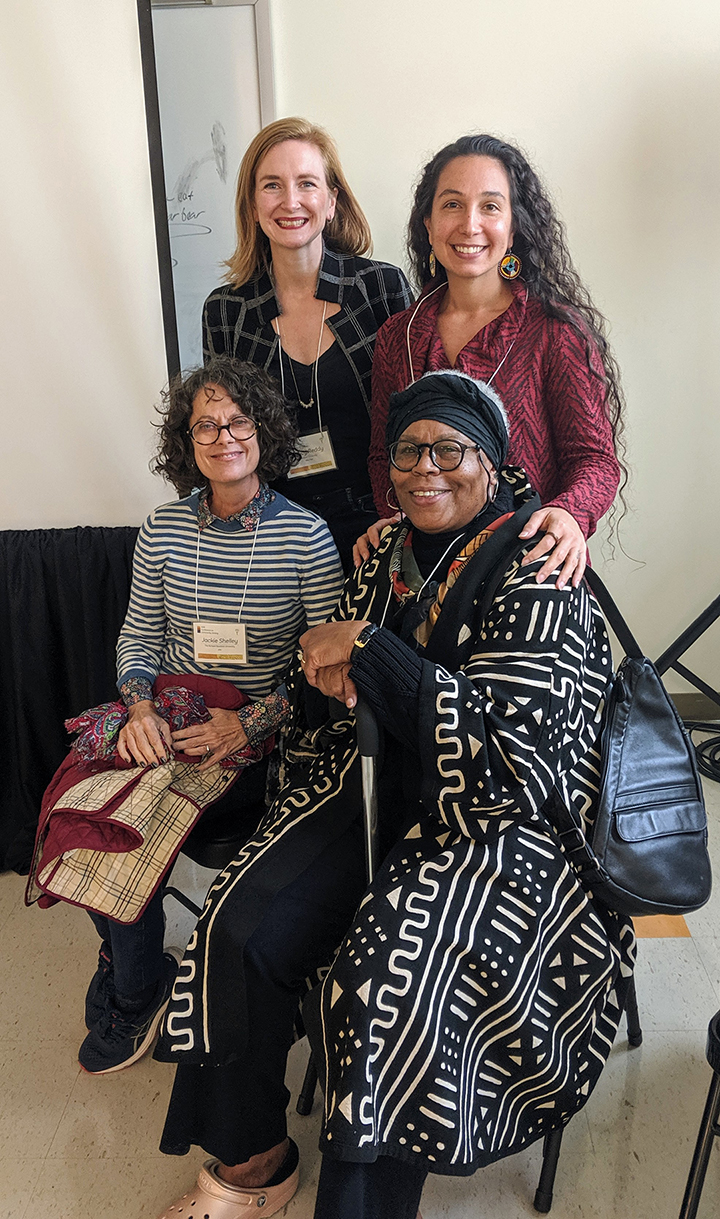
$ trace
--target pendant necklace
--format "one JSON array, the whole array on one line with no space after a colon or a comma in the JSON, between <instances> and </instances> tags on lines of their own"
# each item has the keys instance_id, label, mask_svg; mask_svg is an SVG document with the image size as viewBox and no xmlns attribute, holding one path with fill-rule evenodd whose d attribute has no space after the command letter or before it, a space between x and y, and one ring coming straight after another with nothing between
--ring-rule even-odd
<instances>
[{"instance_id":1,"label":"pendant necklace","mask_svg":"<svg viewBox=\"0 0 720 1219\"><path fill-rule=\"evenodd\" d=\"M416 380L414 373L413 360L410 339L410 332L412 324L418 311L428 298L441 288L447 285L442 282L430 292L420 298L409 320L406 331L406 341L410 380L409 384L414 384ZM494 371L488 378L484 379L484 383L490 386L508 358L516 342L525 314L528 298L528 292L526 288L524 300L522 304L523 312L519 321L516 333ZM458 371L455 369L443 370L438 371Z\"/></svg>"},{"instance_id":2,"label":"pendant necklace","mask_svg":"<svg viewBox=\"0 0 720 1219\"><path fill-rule=\"evenodd\" d=\"M323 308L317 348L316 357L310 371L310 401L303 401L300 395L292 358L285 352L287 356L298 402L301 407L307 410L311 409L319 398L318 385L318 364L320 356L327 305L326 300L323 304ZM280 351L280 361L281 381L285 381L282 375L282 360L284 349L279 314L276 320ZM313 396L313 379L314 380L315 392Z\"/></svg>"}]
</instances>

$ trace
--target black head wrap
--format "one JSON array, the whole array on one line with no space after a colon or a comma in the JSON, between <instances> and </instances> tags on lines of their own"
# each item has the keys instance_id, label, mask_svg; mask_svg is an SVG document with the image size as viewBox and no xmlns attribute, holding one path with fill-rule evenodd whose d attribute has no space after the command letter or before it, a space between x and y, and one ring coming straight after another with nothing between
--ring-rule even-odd
<instances>
[{"instance_id":1,"label":"black head wrap","mask_svg":"<svg viewBox=\"0 0 720 1219\"><path fill-rule=\"evenodd\" d=\"M497 470L506 462L508 447L508 427L504 410L494 390L484 383L454 372L426 374L403 391L390 395L385 444L390 448L412 423L426 419L445 423L468 437L483 450Z\"/></svg>"}]
</instances>

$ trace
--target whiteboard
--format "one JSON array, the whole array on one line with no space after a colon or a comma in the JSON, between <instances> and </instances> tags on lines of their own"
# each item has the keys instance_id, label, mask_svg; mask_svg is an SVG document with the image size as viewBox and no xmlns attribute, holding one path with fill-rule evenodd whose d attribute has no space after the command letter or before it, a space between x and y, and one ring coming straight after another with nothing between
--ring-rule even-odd
<instances>
[{"instance_id":1,"label":"whiteboard","mask_svg":"<svg viewBox=\"0 0 720 1219\"><path fill-rule=\"evenodd\" d=\"M201 316L204 299L223 279L223 263L235 249L234 197L238 168L246 148L261 126L260 95L255 15L252 4L225 7L179 8L153 8L152 16L170 246L181 365L184 370L202 364Z\"/></svg>"}]
</instances>

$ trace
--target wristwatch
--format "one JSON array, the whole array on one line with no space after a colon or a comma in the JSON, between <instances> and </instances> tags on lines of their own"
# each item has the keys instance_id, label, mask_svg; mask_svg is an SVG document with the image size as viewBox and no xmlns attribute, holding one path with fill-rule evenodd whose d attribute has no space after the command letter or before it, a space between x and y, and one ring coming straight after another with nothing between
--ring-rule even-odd
<instances>
[{"instance_id":1,"label":"wristwatch","mask_svg":"<svg viewBox=\"0 0 720 1219\"><path fill-rule=\"evenodd\" d=\"M356 652L362 650L368 643L373 636L379 629L377 625L369 623L360 632L356 639L351 652L350 660L356 659Z\"/></svg>"}]
</instances>

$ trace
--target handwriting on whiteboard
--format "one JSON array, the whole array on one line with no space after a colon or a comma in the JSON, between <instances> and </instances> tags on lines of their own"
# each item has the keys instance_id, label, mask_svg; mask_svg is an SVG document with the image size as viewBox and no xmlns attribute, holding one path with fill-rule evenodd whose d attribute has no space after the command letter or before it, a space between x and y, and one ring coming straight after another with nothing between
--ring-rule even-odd
<instances>
[{"instance_id":1,"label":"handwriting on whiteboard","mask_svg":"<svg viewBox=\"0 0 720 1219\"><path fill-rule=\"evenodd\" d=\"M171 241L177 238L209 235L212 231L212 227L200 219L207 214L205 209L192 205L196 192L195 188L200 169L208 163L213 164L217 174L223 184L227 184L227 151L225 130L220 122L214 122L211 132L210 146L201 156L191 157L177 179L173 195L167 198L168 208L168 221Z\"/></svg>"}]
</instances>

